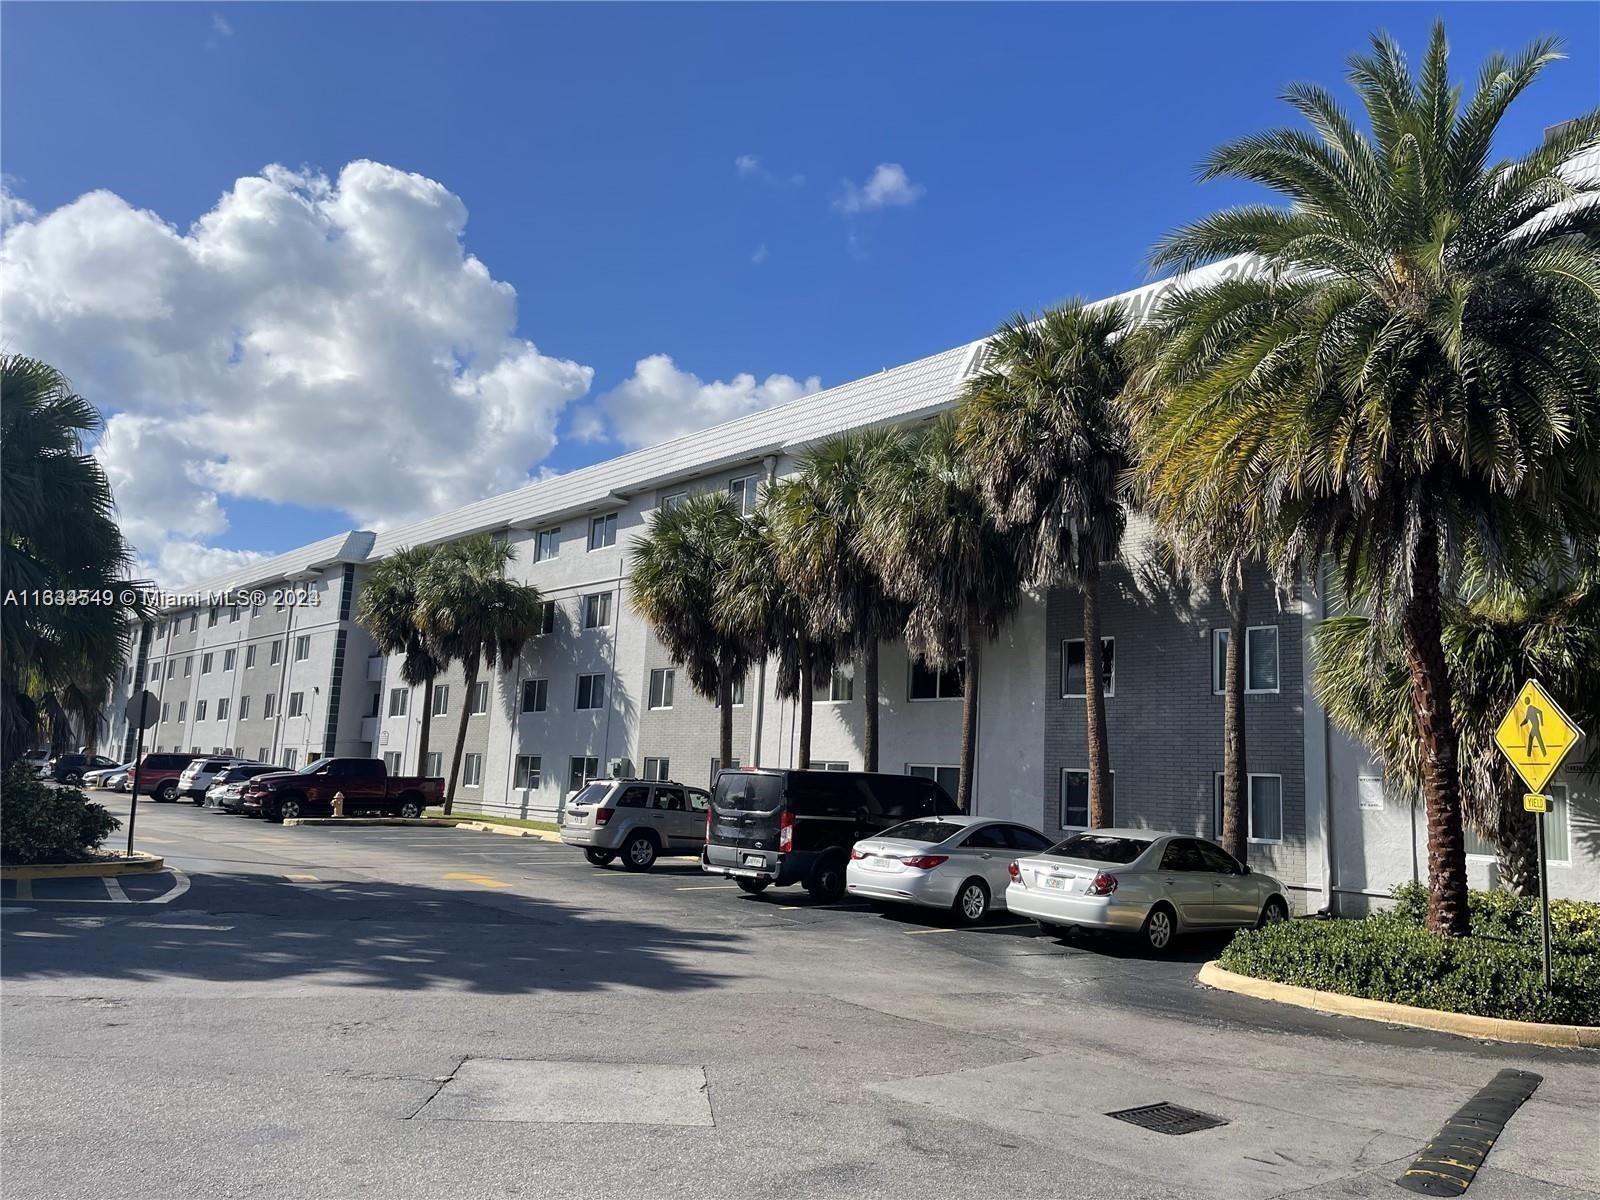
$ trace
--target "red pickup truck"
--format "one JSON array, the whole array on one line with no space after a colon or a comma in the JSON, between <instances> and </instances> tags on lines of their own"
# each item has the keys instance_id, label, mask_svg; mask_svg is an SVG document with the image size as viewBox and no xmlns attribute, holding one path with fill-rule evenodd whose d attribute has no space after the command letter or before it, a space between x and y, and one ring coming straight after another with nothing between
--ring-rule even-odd
<instances>
[{"instance_id":1,"label":"red pickup truck","mask_svg":"<svg viewBox=\"0 0 1600 1200\"><path fill-rule=\"evenodd\" d=\"M331 815L335 793L343 793L345 815L394 815L419 818L426 806L441 802L444 782L440 777L389 776L383 760L356 758L323 758L297 770L261 774L246 781L240 799L242 809L276 822L303 816Z\"/></svg>"}]
</instances>

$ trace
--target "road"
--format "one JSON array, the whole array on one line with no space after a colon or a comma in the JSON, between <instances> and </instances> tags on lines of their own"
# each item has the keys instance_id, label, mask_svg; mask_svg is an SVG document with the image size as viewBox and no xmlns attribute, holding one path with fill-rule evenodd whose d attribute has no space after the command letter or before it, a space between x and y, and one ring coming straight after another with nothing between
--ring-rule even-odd
<instances>
[{"instance_id":1,"label":"road","mask_svg":"<svg viewBox=\"0 0 1600 1200\"><path fill-rule=\"evenodd\" d=\"M141 803L138 846L165 855L183 876L127 882L120 900L95 881L65 900L9 895L3 904L4 1188L8 1200L54 1197L994 1197L1401 1197L1393 1181L1455 1110L1505 1066L1537 1071L1545 1082L1509 1124L1468 1194L1476 1200L1599 1196L1600 1054L1492 1045L1306 1013L1196 987L1195 966L1220 948L1215 940L1182 945L1175 960L1155 962L1118 943L1049 940L1004 915L977 930L957 930L939 918L880 914L853 904L818 906L793 889L751 897L699 873L692 860L663 859L648 876L594 868L562 845L452 829L273 826L205 811ZM1228 1124L1176 1138L1104 1115L1165 1100L1217 1115Z\"/></svg>"}]
</instances>

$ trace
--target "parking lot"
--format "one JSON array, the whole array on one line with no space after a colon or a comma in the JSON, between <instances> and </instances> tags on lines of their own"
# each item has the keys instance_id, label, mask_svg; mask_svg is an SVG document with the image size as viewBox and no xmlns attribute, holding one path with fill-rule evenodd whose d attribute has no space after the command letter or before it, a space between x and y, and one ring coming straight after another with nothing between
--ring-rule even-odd
<instances>
[{"instance_id":1,"label":"parking lot","mask_svg":"<svg viewBox=\"0 0 1600 1200\"><path fill-rule=\"evenodd\" d=\"M855 902L818 906L797 888L749 896L684 859L662 859L648 875L590 866L576 850L540 840L437 828L282 827L182 806L140 804L137 847L164 855L177 870L157 878L6 889L4 904L7 1194L20 1196L861 1195L1173 1196L1395 1195L1392 1181L1453 1111L1503 1066L1537 1070L1546 1081L1506 1129L1471 1195L1556 1197L1600 1192L1593 1142L1600 1055L1497 1046L1297 1012L1196 987L1193 972L1222 942L1185 941L1164 961L1110 939L1048 939L1004 913L971 930L933 913L881 913ZM1170 1138L1105 1115L1168 1100L1226 1120L1213 1130Z\"/></svg>"}]
</instances>

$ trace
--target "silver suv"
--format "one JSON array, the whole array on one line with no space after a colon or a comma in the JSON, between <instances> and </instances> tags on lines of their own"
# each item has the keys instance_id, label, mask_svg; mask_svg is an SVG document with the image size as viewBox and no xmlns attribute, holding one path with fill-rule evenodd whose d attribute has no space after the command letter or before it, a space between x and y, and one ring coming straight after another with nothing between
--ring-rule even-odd
<instances>
[{"instance_id":1,"label":"silver suv","mask_svg":"<svg viewBox=\"0 0 1600 1200\"><path fill-rule=\"evenodd\" d=\"M632 871L648 871L660 854L699 854L705 843L709 793L671 781L620 779L590 782L568 802L561 824L562 842L583 848L589 863L604 867L620 855L623 867Z\"/></svg>"},{"instance_id":2,"label":"silver suv","mask_svg":"<svg viewBox=\"0 0 1600 1200\"><path fill-rule=\"evenodd\" d=\"M207 791L219 773L233 767L243 765L256 765L254 761L234 756L214 756L195 759L180 775L177 786L177 795L190 798L196 806L204 806Z\"/></svg>"}]
</instances>

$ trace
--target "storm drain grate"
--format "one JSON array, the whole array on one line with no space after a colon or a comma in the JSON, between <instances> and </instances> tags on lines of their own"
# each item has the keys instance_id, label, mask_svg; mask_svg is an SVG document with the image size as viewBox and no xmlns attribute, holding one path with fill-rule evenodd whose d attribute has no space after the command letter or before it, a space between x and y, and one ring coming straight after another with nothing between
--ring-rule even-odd
<instances>
[{"instance_id":1,"label":"storm drain grate","mask_svg":"<svg viewBox=\"0 0 1600 1200\"><path fill-rule=\"evenodd\" d=\"M1107 1116L1133 1124L1142 1128L1169 1135L1181 1135L1226 1125L1228 1121L1216 1116L1167 1102L1106 1113Z\"/></svg>"}]
</instances>

